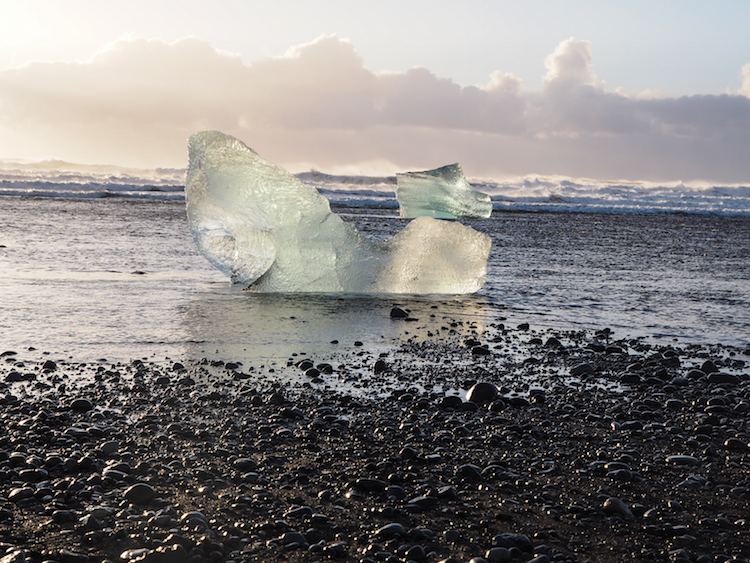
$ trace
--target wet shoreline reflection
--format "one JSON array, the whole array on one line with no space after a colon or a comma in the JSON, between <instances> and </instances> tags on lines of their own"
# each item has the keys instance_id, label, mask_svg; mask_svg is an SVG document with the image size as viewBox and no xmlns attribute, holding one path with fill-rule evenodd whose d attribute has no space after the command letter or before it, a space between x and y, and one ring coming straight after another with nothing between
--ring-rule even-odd
<instances>
[{"instance_id":1,"label":"wet shoreline reflection","mask_svg":"<svg viewBox=\"0 0 750 563\"><path fill-rule=\"evenodd\" d=\"M323 357L360 348L372 353L391 350L408 339L420 339L457 323L452 329L462 332L470 327L481 332L494 312L486 298L479 295L455 296L369 295L337 294L280 294L247 292L238 287L229 285L210 289L192 296L186 307L184 318L187 341L185 353L188 357L240 361L245 365L282 362L296 354ZM414 321L392 319L389 314L395 305L408 310Z\"/></svg>"}]
</instances>

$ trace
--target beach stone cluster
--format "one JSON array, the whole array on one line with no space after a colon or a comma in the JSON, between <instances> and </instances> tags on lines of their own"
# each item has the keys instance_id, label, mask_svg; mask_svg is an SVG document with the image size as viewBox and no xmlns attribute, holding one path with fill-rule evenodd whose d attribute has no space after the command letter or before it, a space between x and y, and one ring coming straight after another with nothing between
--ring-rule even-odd
<instances>
[{"instance_id":1,"label":"beach stone cluster","mask_svg":"<svg viewBox=\"0 0 750 563\"><path fill-rule=\"evenodd\" d=\"M718 346L655 346L639 340L616 340L611 332L536 332L527 325L477 327L456 325L412 340L386 354L369 353L365 342L357 352L335 358L291 357L285 368L260 378L239 362L188 358L166 362L90 363L26 359L28 351L5 350L0 367L0 563L333 561L444 563L658 561L707 563L750 559L750 381L745 364L750 351Z\"/></svg>"}]
</instances>

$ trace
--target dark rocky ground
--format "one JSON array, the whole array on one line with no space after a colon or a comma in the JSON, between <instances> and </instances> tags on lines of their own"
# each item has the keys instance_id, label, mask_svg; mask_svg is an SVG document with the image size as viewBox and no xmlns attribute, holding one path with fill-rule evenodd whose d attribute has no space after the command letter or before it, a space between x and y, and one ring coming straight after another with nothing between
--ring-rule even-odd
<instances>
[{"instance_id":1,"label":"dark rocky ground","mask_svg":"<svg viewBox=\"0 0 750 563\"><path fill-rule=\"evenodd\" d=\"M379 357L362 348L327 364L315 358L297 368L302 356L290 358L288 367L261 381L252 377L252 366L186 359L171 364L46 362L27 359L29 351L6 351L0 372L0 562L205 561L384 561L388 562L621 561L745 562L750 556L750 377L745 365L750 351L719 346L656 346L637 340L620 341L608 332L537 333L524 326L508 328L498 324L460 336L452 330L414 340Z\"/></svg>"}]
</instances>

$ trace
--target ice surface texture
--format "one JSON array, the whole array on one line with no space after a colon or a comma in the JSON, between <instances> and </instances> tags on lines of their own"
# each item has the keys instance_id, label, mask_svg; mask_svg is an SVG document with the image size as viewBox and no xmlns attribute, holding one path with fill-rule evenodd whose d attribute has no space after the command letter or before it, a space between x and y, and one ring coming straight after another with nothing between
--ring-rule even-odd
<instances>
[{"instance_id":1,"label":"ice surface texture","mask_svg":"<svg viewBox=\"0 0 750 563\"><path fill-rule=\"evenodd\" d=\"M460 165L456 163L432 170L397 174L397 185L396 196L400 206L400 217L412 218L424 216L449 219L464 218L489 218L493 208L489 195L473 189L464 176Z\"/></svg>"},{"instance_id":2,"label":"ice surface texture","mask_svg":"<svg viewBox=\"0 0 750 563\"><path fill-rule=\"evenodd\" d=\"M265 160L239 140L216 131L197 132L190 137L186 192L188 222L197 246L206 258L234 282L265 292L437 293L448 294L474 293L484 285L491 242L489 237L461 224L424 217L414 220L388 241L374 243L331 211L328 200L285 170Z\"/></svg>"}]
</instances>

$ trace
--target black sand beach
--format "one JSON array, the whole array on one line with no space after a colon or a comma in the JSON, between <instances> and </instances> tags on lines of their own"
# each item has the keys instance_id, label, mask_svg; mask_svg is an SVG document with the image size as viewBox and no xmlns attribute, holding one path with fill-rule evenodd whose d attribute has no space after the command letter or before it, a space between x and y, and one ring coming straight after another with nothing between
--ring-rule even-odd
<instances>
[{"instance_id":1,"label":"black sand beach","mask_svg":"<svg viewBox=\"0 0 750 563\"><path fill-rule=\"evenodd\" d=\"M467 337L449 328L376 356L364 343L334 363L304 356L290 357L287 368L259 379L253 365L185 358L171 363L27 361L29 350L5 350L0 369L0 561L4 563L137 561L158 562L340 561L344 562L665 561L695 562L746 561L750 554L750 401L749 350L720 346L651 345L641 340L621 340L609 332L536 332L525 325L505 327L499 322Z\"/></svg>"}]
</instances>

